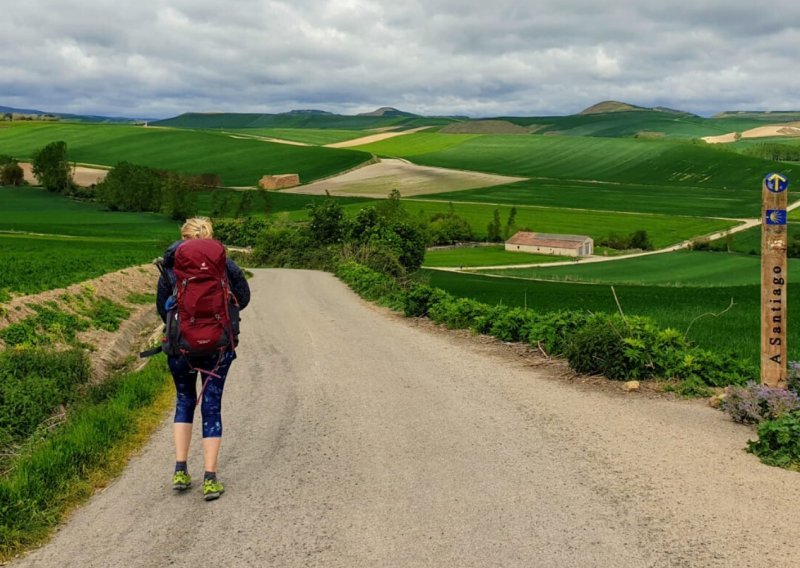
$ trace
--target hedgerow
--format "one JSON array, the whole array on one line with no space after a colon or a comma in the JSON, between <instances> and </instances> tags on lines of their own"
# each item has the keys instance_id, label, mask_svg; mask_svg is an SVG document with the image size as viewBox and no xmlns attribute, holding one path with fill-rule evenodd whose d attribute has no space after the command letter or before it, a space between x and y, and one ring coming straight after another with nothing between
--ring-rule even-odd
<instances>
[{"instance_id":1,"label":"hedgerow","mask_svg":"<svg viewBox=\"0 0 800 568\"><path fill-rule=\"evenodd\" d=\"M551 355L564 356L575 371L586 374L603 375L613 380L649 379L658 378L686 381L685 393L704 393L707 386L717 387L733 384L741 385L757 377L757 370L753 365L694 346L683 334L673 329L661 329L649 318L600 313L594 314L578 311L564 311L539 313L529 309L485 304L469 298L457 298L442 290L416 282L404 287L391 277L354 263L346 263L336 274L358 293L371 301L392 297L388 302L409 317L427 317L452 329L468 329L493 336L503 341L523 341Z\"/></svg>"}]
</instances>

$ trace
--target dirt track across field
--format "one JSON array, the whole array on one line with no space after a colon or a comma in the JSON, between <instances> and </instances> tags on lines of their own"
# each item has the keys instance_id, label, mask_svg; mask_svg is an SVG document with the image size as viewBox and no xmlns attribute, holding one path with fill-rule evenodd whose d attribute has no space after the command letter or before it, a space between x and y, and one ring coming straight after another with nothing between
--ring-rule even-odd
<instances>
[{"instance_id":1,"label":"dirt track across field","mask_svg":"<svg viewBox=\"0 0 800 568\"><path fill-rule=\"evenodd\" d=\"M793 122L784 124L761 126L740 133L740 138L788 137L800 137L800 122ZM732 132L723 135L702 137L702 139L708 143L714 144L719 143L732 143L739 139L736 132Z\"/></svg>"},{"instance_id":2,"label":"dirt track across field","mask_svg":"<svg viewBox=\"0 0 800 568\"><path fill-rule=\"evenodd\" d=\"M199 486L178 495L169 486L173 460L170 418L120 478L76 512L51 543L11 566L28 567L274 566L279 567L538 567L788 567L800 565L800 474L768 467L742 450L754 433L704 404L586 386L564 377L559 367L540 364L503 346L415 324L364 303L330 274L306 271L254 270L252 304L244 313L242 343L226 387L223 408L225 434L219 470L227 492L216 502L203 502ZM199 440L195 440L189 466L194 478L202 477Z\"/></svg>"},{"instance_id":3,"label":"dirt track across field","mask_svg":"<svg viewBox=\"0 0 800 568\"><path fill-rule=\"evenodd\" d=\"M72 168L72 177L74 182L79 186L86 187L102 182L108 174L109 170L84 166L76 166ZM20 166L23 170L25 181L32 185L38 185L39 183L37 179L33 174L31 163L19 163Z\"/></svg>"},{"instance_id":4,"label":"dirt track across field","mask_svg":"<svg viewBox=\"0 0 800 568\"><path fill-rule=\"evenodd\" d=\"M526 180L524 178L417 165L400 159L383 159L376 163L367 165L337 176L294 188L280 190L284 193L294 193L318 195L330 194L340 196L355 196L380 198L388 196L393 189L397 189L405 197L501 185Z\"/></svg>"},{"instance_id":5,"label":"dirt track across field","mask_svg":"<svg viewBox=\"0 0 800 568\"><path fill-rule=\"evenodd\" d=\"M377 142L399 136L410 134L428 129L429 126L420 127L401 131L388 131L359 138L326 145L326 147L335 148L345 148L359 146Z\"/></svg>"}]
</instances>

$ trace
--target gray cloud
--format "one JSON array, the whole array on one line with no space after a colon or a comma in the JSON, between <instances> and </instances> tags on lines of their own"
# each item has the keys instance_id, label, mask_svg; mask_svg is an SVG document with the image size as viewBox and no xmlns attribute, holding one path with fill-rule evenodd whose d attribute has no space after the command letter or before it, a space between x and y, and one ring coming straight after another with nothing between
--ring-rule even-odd
<instances>
[{"instance_id":1,"label":"gray cloud","mask_svg":"<svg viewBox=\"0 0 800 568\"><path fill-rule=\"evenodd\" d=\"M0 104L66 112L163 117L187 111L278 112L308 107L350 113L388 105L423 114L569 114L604 99L618 99L641 105L665 105L705 114L735 108L798 110L800 86L795 54L800 50L800 2L777 0L766 9L744 0L696 0L677 3L625 0L442 0L391 2L387 0L236 0L140 0L134 3L99 0L28 0L5 13L0 25Z\"/></svg>"}]
</instances>

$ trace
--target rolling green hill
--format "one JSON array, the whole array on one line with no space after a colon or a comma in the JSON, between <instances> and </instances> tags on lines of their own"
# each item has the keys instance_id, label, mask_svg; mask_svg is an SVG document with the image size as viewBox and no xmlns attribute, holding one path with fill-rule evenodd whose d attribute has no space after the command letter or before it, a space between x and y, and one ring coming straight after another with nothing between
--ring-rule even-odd
<instances>
[{"instance_id":1,"label":"rolling green hill","mask_svg":"<svg viewBox=\"0 0 800 568\"><path fill-rule=\"evenodd\" d=\"M370 155L358 151L276 144L250 139L236 139L227 134L126 126L68 124L56 123L52 124L23 124L0 128L0 154L8 154L20 159L28 159L38 150L52 141L61 140L67 142L70 161L111 166L123 161L190 174L215 173L229 186L254 186L263 174L298 173L304 183L350 169L371 159Z\"/></svg>"},{"instance_id":2,"label":"rolling green hill","mask_svg":"<svg viewBox=\"0 0 800 568\"><path fill-rule=\"evenodd\" d=\"M764 125L763 121L746 117L727 117L711 119L689 115L650 110L624 111L583 115L579 114L561 117L501 117L502 119L527 127L534 127L537 134L563 135L574 136L669 138L697 138L745 130Z\"/></svg>"},{"instance_id":3,"label":"rolling green hill","mask_svg":"<svg viewBox=\"0 0 800 568\"><path fill-rule=\"evenodd\" d=\"M518 176L664 186L675 185L679 186L729 188L760 190L762 178L768 171L779 170L791 178L800 168L740 155L722 148L679 141L612 138L542 136L491 136L447 135L421 132L359 147L380 155L407 158L418 164Z\"/></svg>"},{"instance_id":4,"label":"rolling green hill","mask_svg":"<svg viewBox=\"0 0 800 568\"><path fill-rule=\"evenodd\" d=\"M416 196L415 199L445 200L456 202L473 202L509 205L534 205L538 206L638 213L652 213L683 216L740 218L747 217L756 217L760 214L761 202L760 194L752 188L740 189L725 189L654 185L543 179L539 178L510 184L483 188Z\"/></svg>"},{"instance_id":5,"label":"rolling green hill","mask_svg":"<svg viewBox=\"0 0 800 568\"><path fill-rule=\"evenodd\" d=\"M450 124L454 119L444 118L431 118L403 115L366 115L350 116L331 114L301 113L266 114L211 113L186 113L176 117L151 123L154 126L166 126L180 128L206 129L275 128L303 128L357 130L391 127L402 129Z\"/></svg>"}]
</instances>

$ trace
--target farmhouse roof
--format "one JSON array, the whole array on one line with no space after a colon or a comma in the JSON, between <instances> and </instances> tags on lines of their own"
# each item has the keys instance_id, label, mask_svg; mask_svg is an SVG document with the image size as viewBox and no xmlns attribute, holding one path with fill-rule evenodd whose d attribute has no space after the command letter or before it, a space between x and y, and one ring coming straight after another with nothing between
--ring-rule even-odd
<instances>
[{"instance_id":1,"label":"farmhouse roof","mask_svg":"<svg viewBox=\"0 0 800 568\"><path fill-rule=\"evenodd\" d=\"M536 246L563 248L577 248L591 238L583 235L558 234L540 233L533 232L519 231L505 242L513 245Z\"/></svg>"}]
</instances>

